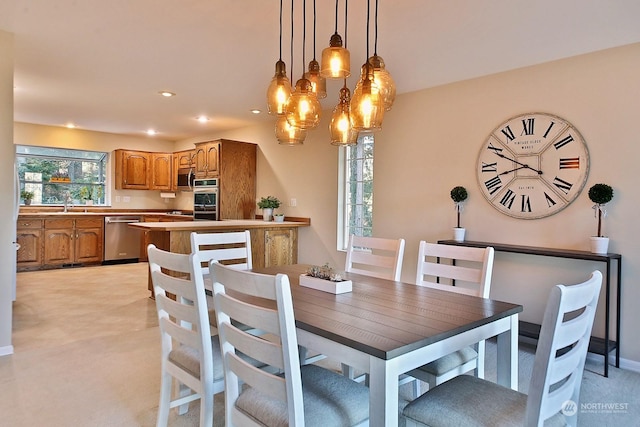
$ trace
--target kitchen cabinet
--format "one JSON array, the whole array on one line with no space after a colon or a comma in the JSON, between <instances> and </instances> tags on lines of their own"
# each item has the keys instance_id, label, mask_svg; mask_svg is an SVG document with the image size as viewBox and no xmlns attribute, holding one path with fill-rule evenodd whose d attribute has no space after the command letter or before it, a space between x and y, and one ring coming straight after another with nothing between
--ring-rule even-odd
<instances>
[{"instance_id":1,"label":"kitchen cabinet","mask_svg":"<svg viewBox=\"0 0 640 427\"><path fill-rule=\"evenodd\" d=\"M151 177L151 181L150 190L172 190L173 186L173 157L172 153L151 153L151 169L150 173Z\"/></svg>"},{"instance_id":2,"label":"kitchen cabinet","mask_svg":"<svg viewBox=\"0 0 640 427\"><path fill-rule=\"evenodd\" d=\"M115 189L128 189L149 190L151 177L150 170L150 164L151 160L150 153L137 151L123 150L114 150L116 164L115 169Z\"/></svg>"},{"instance_id":3,"label":"kitchen cabinet","mask_svg":"<svg viewBox=\"0 0 640 427\"><path fill-rule=\"evenodd\" d=\"M218 178L219 191L218 214L219 219L251 219L255 218L256 202L256 165L257 145L252 143L222 139L196 144L194 159L196 164L195 170L196 178L209 178L214 177Z\"/></svg>"},{"instance_id":4,"label":"kitchen cabinet","mask_svg":"<svg viewBox=\"0 0 640 427\"><path fill-rule=\"evenodd\" d=\"M17 269L21 270L41 267L43 263L42 238L43 232L43 219L19 219L17 223L17 242L20 246L17 252Z\"/></svg>"},{"instance_id":5,"label":"kitchen cabinet","mask_svg":"<svg viewBox=\"0 0 640 427\"><path fill-rule=\"evenodd\" d=\"M208 141L210 142L197 143L194 151L195 169L195 175L197 179L217 177L219 176L219 165L220 141Z\"/></svg>"},{"instance_id":6,"label":"kitchen cabinet","mask_svg":"<svg viewBox=\"0 0 640 427\"><path fill-rule=\"evenodd\" d=\"M49 266L87 263L100 263L103 258L103 218L65 218L61 219L44 219L44 265Z\"/></svg>"},{"instance_id":7,"label":"kitchen cabinet","mask_svg":"<svg viewBox=\"0 0 640 427\"><path fill-rule=\"evenodd\" d=\"M295 254L297 254L297 230L293 229L281 229L265 230L264 235L264 267L295 264L297 261Z\"/></svg>"},{"instance_id":8,"label":"kitchen cabinet","mask_svg":"<svg viewBox=\"0 0 640 427\"><path fill-rule=\"evenodd\" d=\"M174 155L174 164L176 169L181 168L189 168L195 166L195 160L194 158L195 154L195 150L186 150L173 153Z\"/></svg>"}]
</instances>

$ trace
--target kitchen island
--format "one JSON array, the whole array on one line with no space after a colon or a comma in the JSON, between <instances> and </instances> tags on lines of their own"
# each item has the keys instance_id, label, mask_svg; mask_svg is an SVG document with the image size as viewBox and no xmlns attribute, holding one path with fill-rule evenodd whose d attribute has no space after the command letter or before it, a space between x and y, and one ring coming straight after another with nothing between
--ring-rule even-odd
<instances>
[{"instance_id":1,"label":"kitchen island","mask_svg":"<svg viewBox=\"0 0 640 427\"><path fill-rule=\"evenodd\" d=\"M298 228L310 226L310 218L290 218L283 222L256 220L189 221L185 222L139 223L129 224L129 227L141 229L147 232L148 242L163 250L178 253L191 253L190 236L192 232L202 233L231 232L249 230L251 237L251 243L253 266L257 268L297 263L298 243ZM152 287L149 280L149 289L152 293Z\"/></svg>"}]
</instances>

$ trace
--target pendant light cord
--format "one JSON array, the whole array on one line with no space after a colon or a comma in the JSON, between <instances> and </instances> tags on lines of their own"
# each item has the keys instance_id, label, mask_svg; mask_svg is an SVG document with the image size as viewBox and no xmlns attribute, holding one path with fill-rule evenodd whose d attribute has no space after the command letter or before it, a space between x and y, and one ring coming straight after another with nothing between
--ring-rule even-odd
<instances>
[{"instance_id":1,"label":"pendant light cord","mask_svg":"<svg viewBox=\"0 0 640 427\"><path fill-rule=\"evenodd\" d=\"M316 0L313 0L313 59L315 62L316 58Z\"/></svg>"},{"instance_id":2,"label":"pendant light cord","mask_svg":"<svg viewBox=\"0 0 640 427\"><path fill-rule=\"evenodd\" d=\"M280 41L279 50L279 60L282 61L282 32L283 24L282 26L283 8L283 0L280 0L280 5L279 26L279 43Z\"/></svg>"},{"instance_id":3,"label":"pendant light cord","mask_svg":"<svg viewBox=\"0 0 640 427\"><path fill-rule=\"evenodd\" d=\"M336 0L335 13L335 26L334 33L337 33L338 29L338 0Z\"/></svg>"},{"instance_id":4,"label":"pendant light cord","mask_svg":"<svg viewBox=\"0 0 640 427\"><path fill-rule=\"evenodd\" d=\"M374 26L375 30L374 47L374 56L377 56L377 51L378 31L378 0L376 0L375 3L376 8L375 11L375 22Z\"/></svg>"},{"instance_id":5,"label":"pendant light cord","mask_svg":"<svg viewBox=\"0 0 640 427\"><path fill-rule=\"evenodd\" d=\"M291 66L291 82L293 82L293 75L294 64L293 60L294 40L294 17L293 19L294 11L294 0L291 0L291 42L290 46Z\"/></svg>"},{"instance_id":6,"label":"pendant light cord","mask_svg":"<svg viewBox=\"0 0 640 427\"><path fill-rule=\"evenodd\" d=\"M302 48L302 72L304 78L306 59L306 54L305 56L306 46L306 0L303 0L303 27Z\"/></svg>"},{"instance_id":7,"label":"pendant light cord","mask_svg":"<svg viewBox=\"0 0 640 427\"><path fill-rule=\"evenodd\" d=\"M367 0L367 16L366 23L367 29L366 34L367 32L366 51L366 58L365 62L368 62L369 54L369 38L370 18L370 0Z\"/></svg>"}]
</instances>

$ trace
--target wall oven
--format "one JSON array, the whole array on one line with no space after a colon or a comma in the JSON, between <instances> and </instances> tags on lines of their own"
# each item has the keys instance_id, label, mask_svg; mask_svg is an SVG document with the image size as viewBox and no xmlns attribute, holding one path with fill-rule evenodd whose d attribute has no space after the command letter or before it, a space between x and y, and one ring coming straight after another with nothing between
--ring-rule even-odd
<instances>
[{"instance_id":1,"label":"wall oven","mask_svg":"<svg viewBox=\"0 0 640 427\"><path fill-rule=\"evenodd\" d=\"M193 210L194 220L218 220L219 194L219 178L210 178L208 179L195 179L193 182L193 195L194 205Z\"/></svg>"}]
</instances>

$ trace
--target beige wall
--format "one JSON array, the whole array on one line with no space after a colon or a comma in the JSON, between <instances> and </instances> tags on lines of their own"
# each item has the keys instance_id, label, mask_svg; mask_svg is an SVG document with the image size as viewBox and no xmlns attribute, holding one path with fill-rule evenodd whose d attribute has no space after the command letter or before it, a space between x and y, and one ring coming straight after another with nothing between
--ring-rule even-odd
<instances>
[{"instance_id":1,"label":"beige wall","mask_svg":"<svg viewBox=\"0 0 640 427\"><path fill-rule=\"evenodd\" d=\"M640 370L640 340L635 332L640 316L633 305L640 300L640 287L634 285L638 274L640 223L635 220L638 196L636 159L640 158L640 144L635 124L640 107L640 43L399 96L393 109L386 115L383 131L376 134L375 165L374 229L377 236L404 237L407 241L402 279L413 283L419 239L433 241L452 237L455 216L449 192L454 185L464 185L471 193L462 218L469 239L513 244L588 250L588 238L595 233L596 223L586 189L594 183L603 182L613 185L615 196L608 209L604 232L611 237L610 251L623 253L622 356L627 367ZM481 195L475 173L477 155L484 140L495 127L509 117L525 112L547 112L565 118L580 130L590 150L591 168L585 190L569 207L554 216L536 220L519 220L503 215L489 205ZM258 196L272 194L286 201L294 196L299 206L282 208L286 214L312 217L312 227L301 230L299 257L301 262L344 265L344 254L336 251L337 181L338 150L327 143L327 112L319 129L311 131L303 147L281 147L275 142L272 125L245 129L205 138L223 137L255 142L260 145L258 167ZM521 319L540 322L550 287L557 283L574 283L587 278L589 272L604 265L598 263L506 254L497 254L491 297L521 303L526 307ZM603 335L603 295L593 332ZM393 64L387 66L393 74Z\"/></svg>"},{"instance_id":2,"label":"beige wall","mask_svg":"<svg viewBox=\"0 0 640 427\"><path fill-rule=\"evenodd\" d=\"M433 241L451 237L456 216L448 192L454 185L465 185L470 194L462 219L470 240L588 250L588 237L594 233L596 225L586 189L597 181L613 185L615 196L609 207L604 230L611 238L610 251L623 253L622 356L626 367L640 370L640 342L634 330L640 319L633 304L640 299L640 290L633 281L638 276L639 224L635 219L638 195L634 174L638 169L633 163L640 154L640 146L634 124L640 108L640 80L636 77L640 66L640 43L628 46L475 79L399 96L393 109L386 115L383 131L376 134L374 233L384 237L404 237L407 241L402 280L413 282L419 239ZM580 130L590 150L591 168L584 192L568 208L551 217L537 220L517 220L499 213L484 200L476 182L475 165L480 146L492 129L510 116L527 112L547 112L565 118ZM273 134L273 125L257 126L176 143L169 151L191 148L193 142L221 138L259 143L257 196L275 195L286 203L280 210L288 215L312 217L312 226L300 230L299 261L306 263L329 263L340 268L344 263L344 254L336 250L338 149L328 144L327 111L319 128L311 133L302 147L279 147ZM596 263L504 254L497 254L491 297L521 303L526 307L522 319L540 321L549 289L556 282L573 283L585 279L590 271L602 265ZM123 147L149 149L144 138L134 139L118 136L102 137L110 149ZM16 124L16 143L27 143L31 126ZM180 209L190 207L190 196L179 194L174 204ZM604 310L600 307L594 331L602 336ZM291 198L297 198L297 207L286 206ZM394 64L387 64L392 74Z\"/></svg>"}]
</instances>

